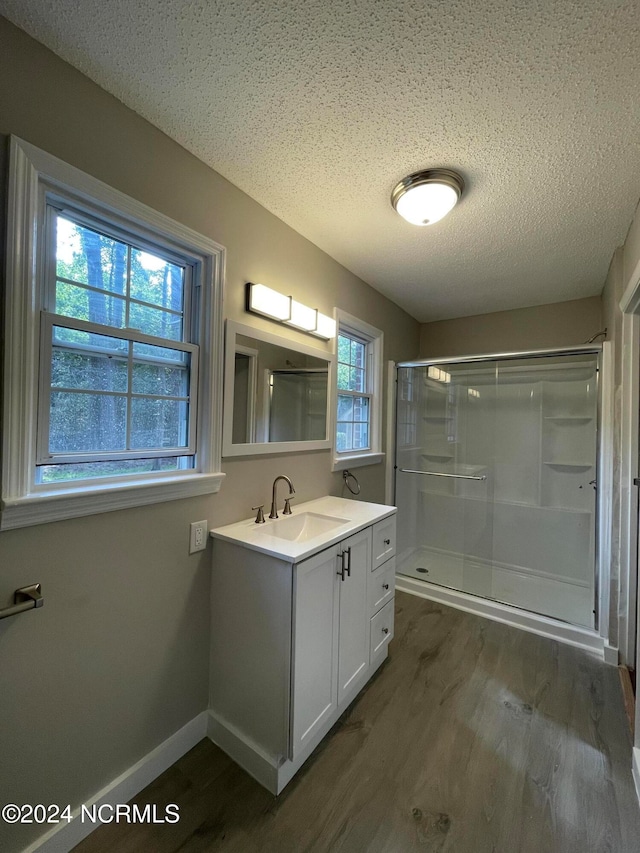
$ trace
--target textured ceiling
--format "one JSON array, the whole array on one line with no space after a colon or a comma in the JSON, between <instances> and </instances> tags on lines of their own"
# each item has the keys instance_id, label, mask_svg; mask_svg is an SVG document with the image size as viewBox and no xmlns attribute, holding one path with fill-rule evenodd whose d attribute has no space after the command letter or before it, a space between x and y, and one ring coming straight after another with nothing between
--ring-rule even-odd
<instances>
[{"instance_id":1,"label":"textured ceiling","mask_svg":"<svg viewBox=\"0 0 640 853\"><path fill-rule=\"evenodd\" d=\"M572 299L600 293L614 248L623 241L640 194L640 9L637 0L392 0L227 0L0 0L0 12L127 104L419 320L426 321ZM435 166L455 168L463 174L468 187L461 203L445 220L426 229L408 225L393 212L388 200L394 184L408 172Z\"/></svg>"}]
</instances>

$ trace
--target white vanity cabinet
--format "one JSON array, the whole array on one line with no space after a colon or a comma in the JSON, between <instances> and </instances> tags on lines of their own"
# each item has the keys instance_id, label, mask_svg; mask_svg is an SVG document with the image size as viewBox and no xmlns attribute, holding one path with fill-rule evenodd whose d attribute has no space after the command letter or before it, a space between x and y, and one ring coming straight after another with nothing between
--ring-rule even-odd
<instances>
[{"instance_id":1,"label":"white vanity cabinet","mask_svg":"<svg viewBox=\"0 0 640 853\"><path fill-rule=\"evenodd\" d=\"M326 720L347 705L366 680L369 668L370 646L367 582L371 567L371 528L367 528L344 541L296 565L293 578L293 601L292 724L292 740L290 757L295 760L323 727Z\"/></svg>"},{"instance_id":2,"label":"white vanity cabinet","mask_svg":"<svg viewBox=\"0 0 640 853\"><path fill-rule=\"evenodd\" d=\"M392 538L395 548L395 509L366 503L387 515L381 522L345 525L345 533L355 526L362 528L300 559L287 559L288 553L258 552L213 530L211 687L208 733L209 737L274 794L280 792L385 659L393 630L393 557L378 566L374 549L379 523L385 525L384 539ZM336 499L344 517L352 502ZM262 530L248 533L258 540ZM263 541L270 531L264 524Z\"/></svg>"}]
</instances>

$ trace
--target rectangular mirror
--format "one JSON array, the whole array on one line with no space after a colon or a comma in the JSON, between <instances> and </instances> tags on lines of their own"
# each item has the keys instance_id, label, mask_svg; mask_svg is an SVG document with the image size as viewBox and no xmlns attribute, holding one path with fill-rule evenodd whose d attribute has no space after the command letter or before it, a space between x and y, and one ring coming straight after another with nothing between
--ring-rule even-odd
<instances>
[{"instance_id":1,"label":"rectangular mirror","mask_svg":"<svg viewBox=\"0 0 640 853\"><path fill-rule=\"evenodd\" d=\"M334 356L318 348L298 343L274 334L228 320L226 327L224 408L223 429L223 457L324 449L332 447L330 437L329 378Z\"/></svg>"}]
</instances>

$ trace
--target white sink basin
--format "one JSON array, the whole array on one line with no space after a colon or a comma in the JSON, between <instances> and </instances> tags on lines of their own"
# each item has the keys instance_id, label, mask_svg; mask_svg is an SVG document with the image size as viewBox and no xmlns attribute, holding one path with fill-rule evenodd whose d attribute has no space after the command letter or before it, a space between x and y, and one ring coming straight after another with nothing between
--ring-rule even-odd
<instances>
[{"instance_id":1,"label":"white sink basin","mask_svg":"<svg viewBox=\"0 0 640 853\"><path fill-rule=\"evenodd\" d=\"M313 539L349 522L349 519L336 517L310 512L309 511L274 520L255 532L261 533L290 541L303 542Z\"/></svg>"},{"instance_id":2,"label":"white sink basin","mask_svg":"<svg viewBox=\"0 0 640 853\"><path fill-rule=\"evenodd\" d=\"M211 530L210 534L214 539L240 546L291 563L297 563L381 520L395 513L395 507L328 496L295 505L293 514L274 519L267 519L264 524L255 524L255 515L241 521Z\"/></svg>"}]
</instances>

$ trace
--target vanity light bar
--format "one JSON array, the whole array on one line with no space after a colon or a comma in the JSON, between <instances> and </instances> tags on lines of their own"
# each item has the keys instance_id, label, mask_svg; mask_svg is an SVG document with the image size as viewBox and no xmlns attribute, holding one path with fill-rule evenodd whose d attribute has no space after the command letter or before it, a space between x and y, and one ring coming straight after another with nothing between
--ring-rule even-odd
<instances>
[{"instance_id":1,"label":"vanity light bar","mask_svg":"<svg viewBox=\"0 0 640 853\"><path fill-rule=\"evenodd\" d=\"M336 323L334 319L321 313L317 309L311 308L262 284L247 283L247 311L251 312L288 325L327 340L336 336Z\"/></svg>"},{"instance_id":2,"label":"vanity light bar","mask_svg":"<svg viewBox=\"0 0 640 853\"><path fill-rule=\"evenodd\" d=\"M451 379L451 374L435 366L428 366L427 373L428 377L435 380L446 384L450 383Z\"/></svg>"}]
</instances>

